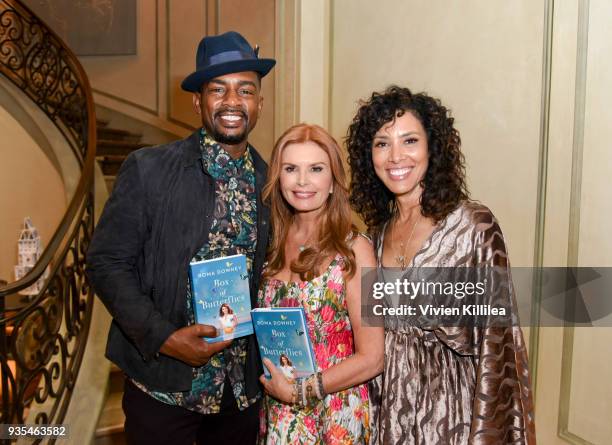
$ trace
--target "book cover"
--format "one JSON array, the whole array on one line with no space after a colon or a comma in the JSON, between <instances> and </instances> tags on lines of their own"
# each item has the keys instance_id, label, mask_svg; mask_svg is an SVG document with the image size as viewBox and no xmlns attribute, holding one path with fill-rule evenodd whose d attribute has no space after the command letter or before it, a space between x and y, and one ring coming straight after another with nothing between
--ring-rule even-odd
<instances>
[{"instance_id":1,"label":"book cover","mask_svg":"<svg viewBox=\"0 0 612 445\"><path fill-rule=\"evenodd\" d=\"M282 372L289 381L312 374L316 371L316 362L307 328L304 310L300 307L293 307L289 308L257 308L251 312L255 331L262 359L267 357ZM267 369L264 365L264 370L266 377L271 378Z\"/></svg>"},{"instance_id":2,"label":"book cover","mask_svg":"<svg viewBox=\"0 0 612 445\"><path fill-rule=\"evenodd\" d=\"M250 312L251 308L248 275L245 255L235 255L190 263L190 273L194 313L196 323L211 325L217 328L218 337L205 339L211 343L242 337L253 333L253 328Z\"/></svg>"}]
</instances>

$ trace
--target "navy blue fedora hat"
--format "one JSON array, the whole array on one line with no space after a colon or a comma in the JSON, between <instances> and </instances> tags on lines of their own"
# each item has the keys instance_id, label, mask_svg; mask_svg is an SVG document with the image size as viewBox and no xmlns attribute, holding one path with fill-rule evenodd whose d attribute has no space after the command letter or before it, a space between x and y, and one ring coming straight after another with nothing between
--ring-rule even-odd
<instances>
[{"instance_id":1,"label":"navy blue fedora hat","mask_svg":"<svg viewBox=\"0 0 612 445\"><path fill-rule=\"evenodd\" d=\"M246 39L239 33L231 31L220 35L203 37L198 47L196 57L196 71L185 78L181 84L182 89L191 92L199 92L203 83L220 76L231 73L247 71L253 71L258 73L263 77L272 69L276 62L274 59L258 59L258 50L252 48Z\"/></svg>"}]
</instances>

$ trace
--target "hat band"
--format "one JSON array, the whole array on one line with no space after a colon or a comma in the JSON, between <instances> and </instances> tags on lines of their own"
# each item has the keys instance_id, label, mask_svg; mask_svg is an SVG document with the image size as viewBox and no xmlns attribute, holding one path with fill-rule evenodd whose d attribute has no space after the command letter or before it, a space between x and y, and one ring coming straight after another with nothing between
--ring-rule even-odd
<instances>
[{"instance_id":1,"label":"hat band","mask_svg":"<svg viewBox=\"0 0 612 445\"><path fill-rule=\"evenodd\" d=\"M208 60L210 65L214 65L233 61L240 60L248 59L252 60L257 59L252 56L254 55L240 51L235 50L229 51L221 52L212 56Z\"/></svg>"}]
</instances>

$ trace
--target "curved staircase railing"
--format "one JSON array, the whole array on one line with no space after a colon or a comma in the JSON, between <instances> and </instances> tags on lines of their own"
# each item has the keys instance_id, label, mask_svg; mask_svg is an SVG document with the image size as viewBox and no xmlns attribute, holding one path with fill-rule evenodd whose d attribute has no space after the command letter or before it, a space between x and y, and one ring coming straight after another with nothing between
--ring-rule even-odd
<instances>
[{"instance_id":1,"label":"curved staircase railing","mask_svg":"<svg viewBox=\"0 0 612 445\"><path fill-rule=\"evenodd\" d=\"M0 424L25 423L26 419L34 414L34 422L41 424L61 423L65 415L84 354L92 312L93 292L84 273L84 257L94 228L94 200L93 193L96 134L96 124L93 100L87 77L76 57L60 38L18 0L0 0L0 73L22 91L56 126L69 144L81 170L79 183L60 224L37 263L26 276L18 281L0 286ZM41 291L31 300L14 309L7 303L11 297L38 281L47 269L49 272Z\"/></svg>"}]
</instances>

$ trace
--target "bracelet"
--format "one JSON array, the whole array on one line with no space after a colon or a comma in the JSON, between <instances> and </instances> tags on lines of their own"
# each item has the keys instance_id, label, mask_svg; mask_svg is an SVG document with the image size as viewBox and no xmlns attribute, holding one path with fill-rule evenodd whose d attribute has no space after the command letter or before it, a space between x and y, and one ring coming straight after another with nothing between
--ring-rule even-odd
<instances>
[{"instance_id":1,"label":"bracelet","mask_svg":"<svg viewBox=\"0 0 612 445\"><path fill-rule=\"evenodd\" d=\"M305 378L297 378L294 383L292 393L292 403L298 405L303 408L309 406L311 401L322 400L327 395L324 390L322 376L322 372L318 372Z\"/></svg>"},{"instance_id":2,"label":"bracelet","mask_svg":"<svg viewBox=\"0 0 612 445\"><path fill-rule=\"evenodd\" d=\"M312 397L312 393L314 390L314 395L318 400L322 400L326 395L324 390L322 376L322 372L318 372L308 377L308 386L312 390L308 393Z\"/></svg>"},{"instance_id":3,"label":"bracelet","mask_svg":"<svg viewBox=\"0 0 612 445\"><path fill-rule=\"evenodd\" d=\"M298 400L297 389L297 385L294 383L292 387L291 400L290 404L296 404Z\"/></svg>"},{"instance_id":4,"label":"bracelet","mask_svg":"<svg viewBox=\"0 0 612 445\"><path fill-rule=\"evenodd\" d=\"M316 397L316 393L312 394L316 391L315 387L317 386L315 383L316 379L315 374L311 374L305 381L306 396L306 400L309 402Z\"/></svg>"},{"instance_id":5,"label":"bracelet","mask_svg":"<svg viewBox=\"0 0 612 445\"><path fill-rule=\"evenodd\" d=\"M320 400L321 400L327 395L324 389L323 385L322 372L318 371L315 375L316 375L317 387L317 395Z\"/></svg>"},{"instance_id":6,"label":"bracelet","mask_svg":"<svg viewBox=\"0 0 612 445\"><path fill-rule=\"evenodd\" d=\"M309 397L307 389L307 378L302 378L300 381L302 399L301 400L301 405L302 407L306 407L309 405L309 401L308 397Z\"/></svg>"},{"instance_id":7,"label":"bracelet","mask_svg":"<svg viewBox=\"0 0 612 445\"><path fill-rule=\"evenodd\" d=\"M302 378L297 378L295 381L294 385L294 389L296 397L295 403L299 406L301 407L305 406L303 400L303 393Z\"/></svg>"}]
</instances>

